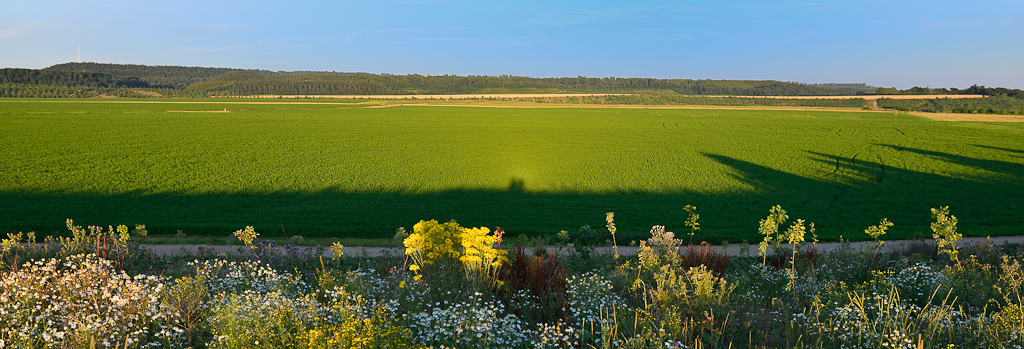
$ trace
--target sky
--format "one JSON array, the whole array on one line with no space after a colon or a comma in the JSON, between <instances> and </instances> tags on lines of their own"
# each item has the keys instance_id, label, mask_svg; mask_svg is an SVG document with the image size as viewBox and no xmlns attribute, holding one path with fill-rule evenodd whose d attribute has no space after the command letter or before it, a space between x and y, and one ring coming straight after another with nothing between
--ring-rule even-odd
<instances>
[{"instance_id":1,"label":"sky","mask_svg":"<svg viewBox=\"0 0 1024 349\"><path fill-rule=\"evenodd\" d=\"M0 67L37 69L77 60L80 49L82 62L241 68L280 71L323 71L434 75L508 75L538 77L647 77L651 78L772 80L812 83L858 83L903 89L918 86L965 88L975 84L1024 90L1024 0L822 1L529 1L273 1L257 0L235 1L104 1L0 0Z\"/></svg>"}]
</instances>

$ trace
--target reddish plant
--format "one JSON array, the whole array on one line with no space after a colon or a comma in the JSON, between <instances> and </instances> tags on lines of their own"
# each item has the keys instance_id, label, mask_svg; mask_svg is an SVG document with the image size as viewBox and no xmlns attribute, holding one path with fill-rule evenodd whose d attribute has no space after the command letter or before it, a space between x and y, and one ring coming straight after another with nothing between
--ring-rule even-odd
<instances>
[{"instance_id":1,"label":"reddish plant","mask_svg":"<svg viewBox=\"0 0 1024 349\"><path fill-rule=\"evenodd\" d=\"M813 269L816 267L817 261L820 256L820 253L814 245L808 245L795 253L796 263L799 269L806 267ZM783 251L777 250L772 255L767 258L767 263L776 269L780 269L789 268L790 259L794 257L789 253L793 250L789 250Z\"/></svg>"},{"instance_id":2,"label":"reddish plant","mask_svg":"<svg viewBox=\"0 0 1024 349\"><path fill-rule=\"evenodd\" d=\"M703 265L709 269L714 271L717 275L722 275L728 264L728 255L718 252L708 242L703 242L699 245L688 245L684 248L686 252L682 257L684 265L688 268Z\"/></svg>"},{"instance_id":3,"label":"reddish plant","mask_svg":"<svg viewBox=\"0 0 1024 349\"><path fill-rule=\"evenodd\" d=\"M500 280L504 283L497 293L513 311L517 312L531 323L554 323L559 320L568 321L565 310L567 284L564 270L559 259L552 255L538 256L528 256L521 245L515 244L514 257L508 265L501 269Z\"/></svg>"}]
</instances>

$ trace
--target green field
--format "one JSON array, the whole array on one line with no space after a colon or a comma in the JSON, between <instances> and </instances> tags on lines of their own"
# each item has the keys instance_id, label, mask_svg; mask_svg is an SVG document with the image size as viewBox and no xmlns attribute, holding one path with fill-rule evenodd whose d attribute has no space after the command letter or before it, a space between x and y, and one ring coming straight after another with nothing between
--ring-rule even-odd
<instances>
[{"instance_id":1,"label":"green field","mask_svg":"<svg viewBox=\"0 0 1024 349\"><path fill-rule=\"evenodd\" d=\"M225 235L250 224L267 237L290 235L354 237L390 237L398 226L409 228L420 219L457 220L464 226L501 226L513 236L551 234L584 226L604 227L604 212L614 211L620 233L641 237L656 223L681 233L687 203L698 207L703 228L696 239L758 242L757 227L771 205L782 205L792 217L815 222L821 239L864 238L863 229L885 216L896 224L885 238L929 236L929 208L949 204L966 236L1024 234L1024 123L938 122L919 117L886 113L831 111L437 107L423 106L372 108L342 100L327 104L227 104L210 103L107 103L0 100L0 231L61 232L67 217L85 225L144 224L153 232ZM219 111L227 108L231 113L175 112L168 111Z\"/></svg>"}]
</instances>

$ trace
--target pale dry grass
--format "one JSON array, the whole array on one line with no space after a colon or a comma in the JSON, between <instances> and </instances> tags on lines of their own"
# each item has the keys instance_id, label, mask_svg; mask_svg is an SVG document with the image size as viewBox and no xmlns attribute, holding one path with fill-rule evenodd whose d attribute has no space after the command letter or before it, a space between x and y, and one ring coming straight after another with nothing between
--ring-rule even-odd
<instances>
[{"instance_id":1,"label":"pale dry grass","mask_svg":"<svg viewBox=\"0 0 1024 349\"><path fill-rule=\"evenodd\" d=\"M381 108L409 106L452 107L501 108L544 109L561 108L588 109L649 109L670 110L683 109L706 110L775 110L798 111L842 111L859 112L864 111L859 108L815 107L769 106L725 106L703 105L625 105L603 104L568 104L546 103L522 103L518 104L500 103L472 102L474 103L450 104L424 103L398 103L367 106L362 108Z\"/></svg>"},{"instance_id":2,"label":"pale dry grass","mask_svg":"<svg viewBox=\"0 0 1024 349\"><path fill-rule=\"evenodd\" d=\"M984 98L984 95L860 95L838 96L725 96L716 95L712 96L694 96L697 97L717 97L722 98L726 97L745 98L758 98L781 99L856 99L875 100L883 98L896 99L936 99L949 98L953 99L966 98Z\"/></svg>"},{"instance_id":3,"label":"pale dry grass","mask_svg":"<svg viewBox=\"0 0 1024 349\"><path fill-rule=\"evenodd\" d=\"M941 121L971 121L994 122L1024 122L1024 115L1010 115L988 114L976 114L954 113L938 113L916 112L911 112L908 114L926 117L930 119Z\"/></svg>"},{"instance_id":4,"label":"pale dry grass","mask_svg":"<svg viewBox=\"0 0 1024 349\"><path fill-rule=\"evenodd\" d=\"M163 97L163 95L159 93L151 91L139 90L132 90L132 92L133 92L144 95L155 97Z\"/></svg>"}]
</instances>

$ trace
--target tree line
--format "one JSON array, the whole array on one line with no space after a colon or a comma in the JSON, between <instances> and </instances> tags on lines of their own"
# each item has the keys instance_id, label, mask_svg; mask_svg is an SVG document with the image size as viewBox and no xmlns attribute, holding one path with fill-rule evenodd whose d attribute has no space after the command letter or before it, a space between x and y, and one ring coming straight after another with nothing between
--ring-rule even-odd
<instances>
[{"instance_id":1,"label":"tree line","mask_svg":"<svg viewBox=\"0 0 1024 349\"><path fill-rule=\"evenodd\" d=\"M836 99L793 99L771 98L693 96L673 95L638 94L631 95L585 96L575 97L542 97L522 98L518 100L543 103L584 104L624 105L697 105L720 106L789 106L843 108L861 108L869 106L864 98Z\"/></svg>"},{"instance_id":2,"label":"tree line","mask_svg":"<svg viewBox=\"0 0 1024 349\"><path fill-rule=\"evenodd\" d=\"M879 95L974 95L997 96L1004 96L1024 99L1024 90L1018 89L1010 89L1001 87L991 88L974 84L970 87L965 89L951 88L940 88L920 87L916 86L905 90L900 90L892 87L888 88L878 88L875 93Z\"/></svg>"}]
</instances>

